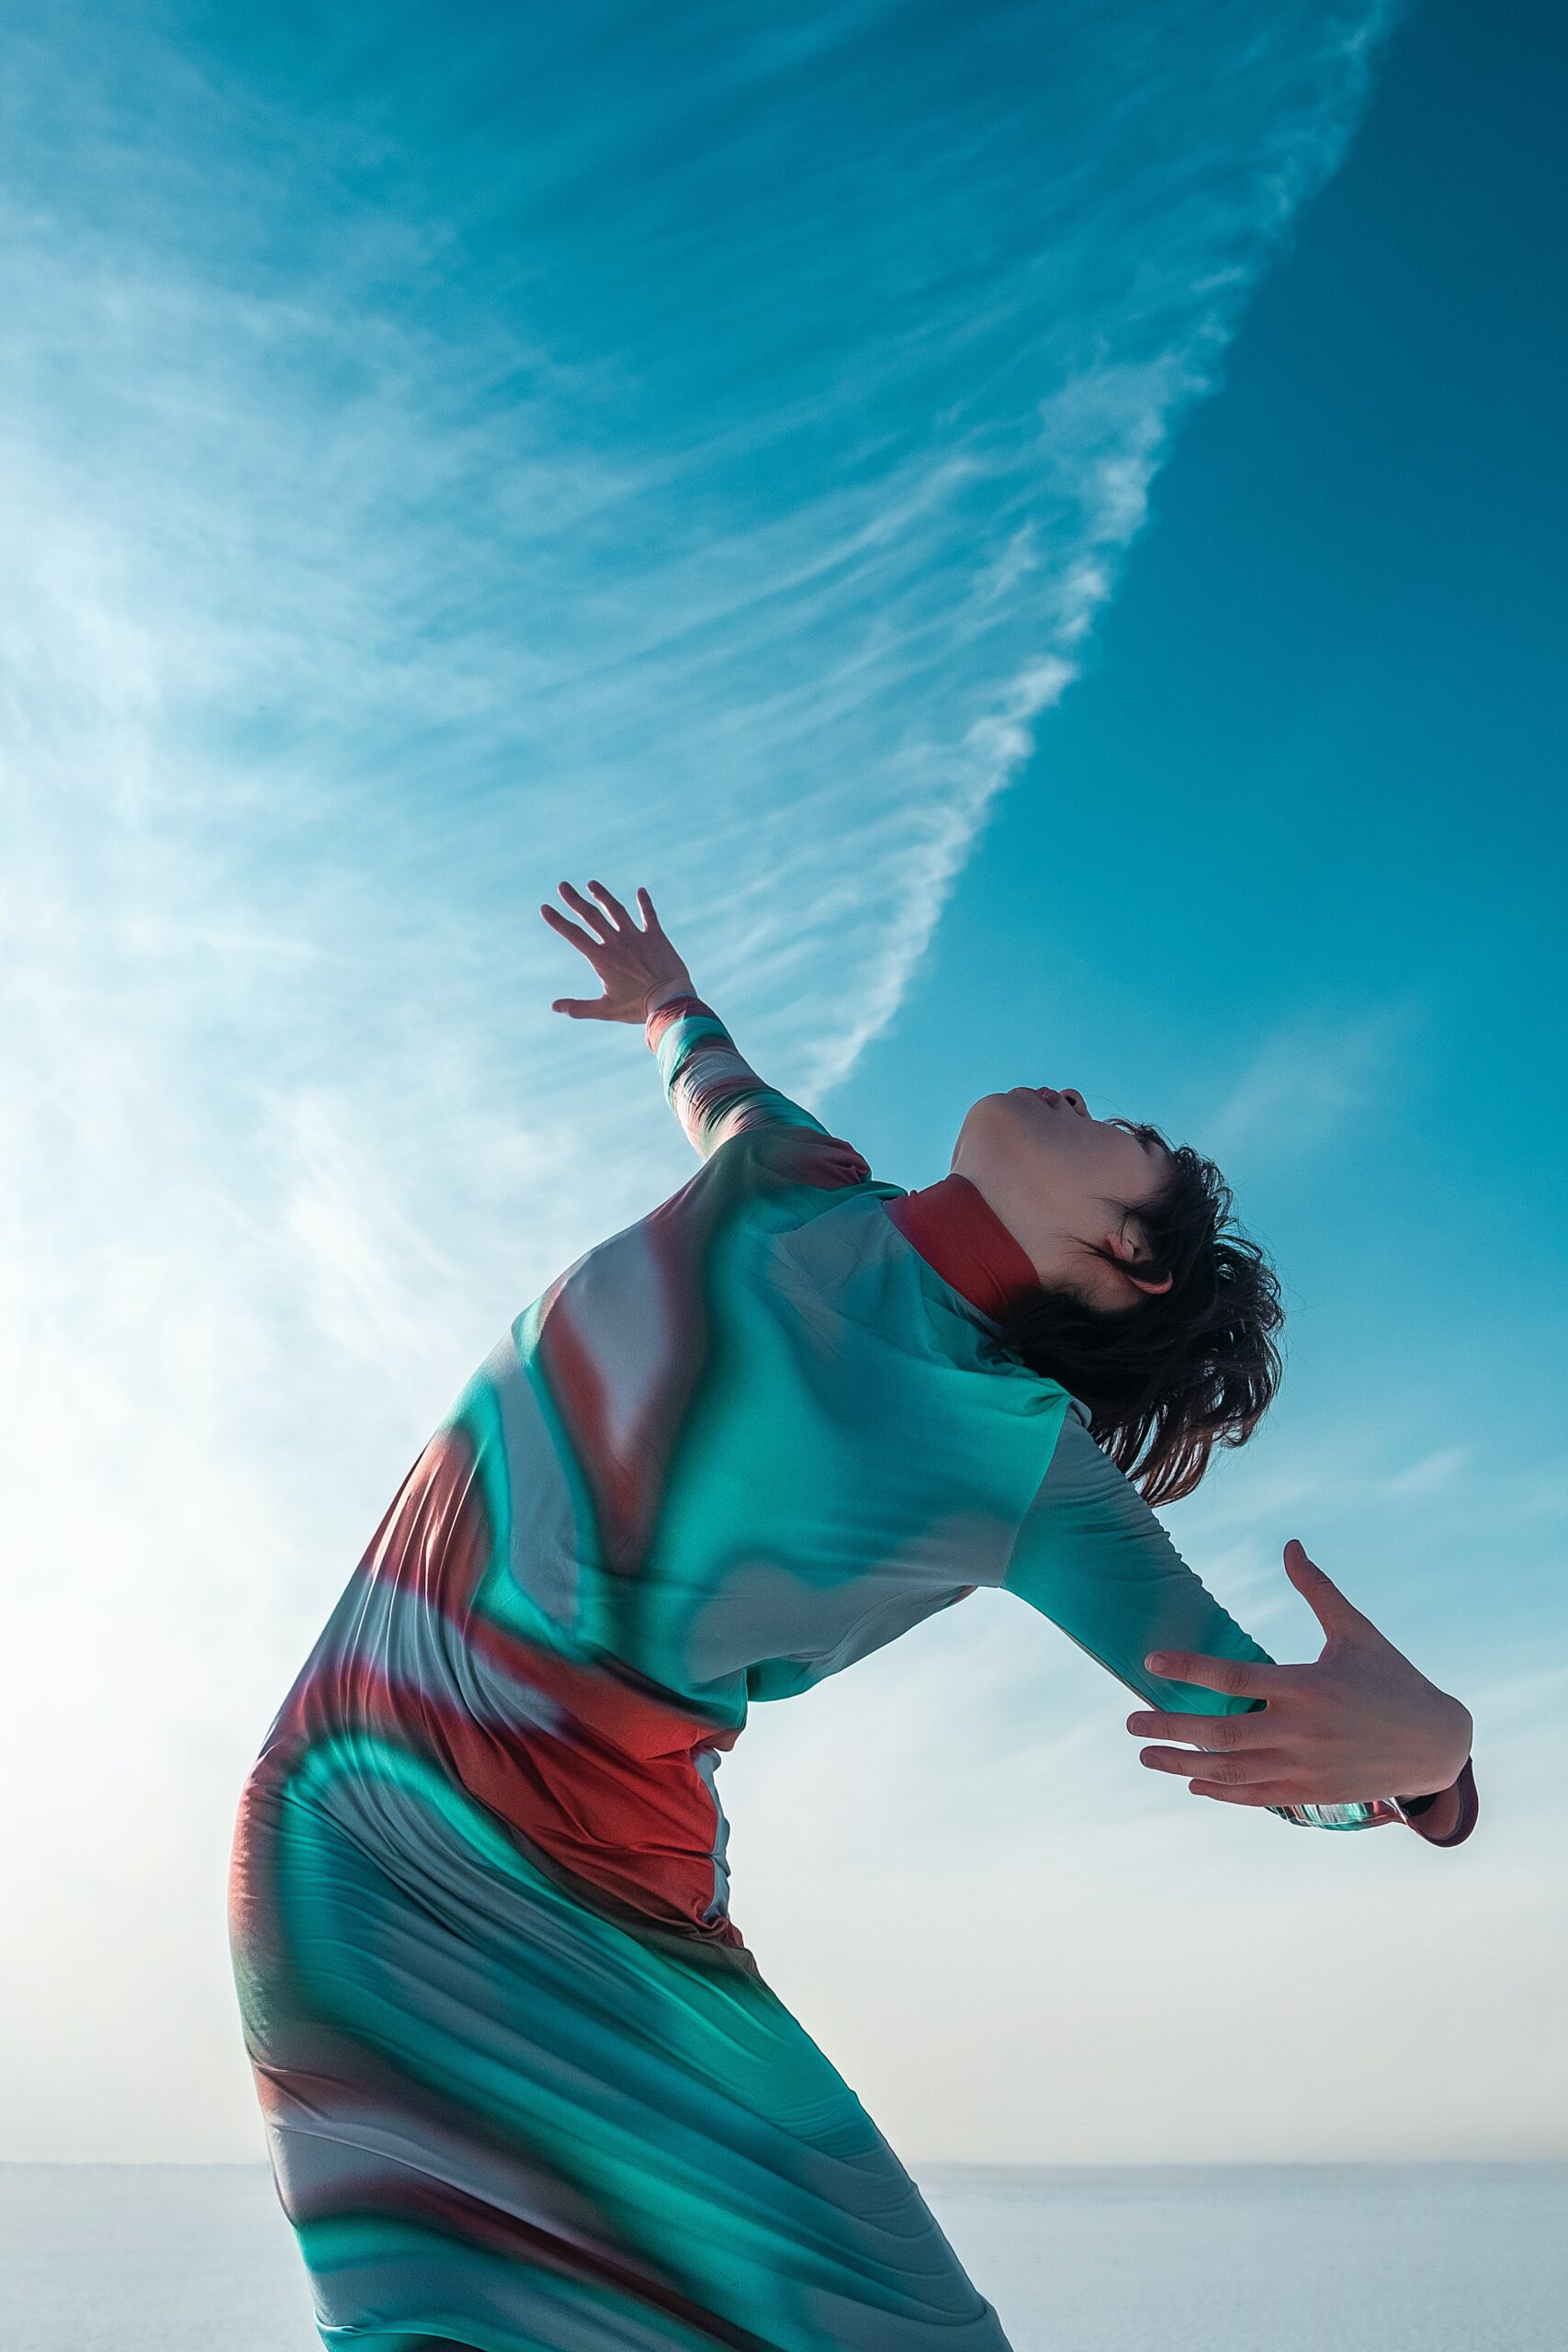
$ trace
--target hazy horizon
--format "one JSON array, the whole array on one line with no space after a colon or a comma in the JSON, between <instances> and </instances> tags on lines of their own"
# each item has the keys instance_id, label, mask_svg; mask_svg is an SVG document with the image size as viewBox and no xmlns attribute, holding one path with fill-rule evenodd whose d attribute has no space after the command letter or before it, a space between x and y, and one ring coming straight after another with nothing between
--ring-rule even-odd
<instances>
[{"instance_id":1,"label":"hazy horizon","mask_svg":"<svg viewBox=\"0 0 1568 2352\"><path fill-rule=\"evenodd\" d=\"M1156 2332L1170 2352L1207 2352L1216 2338L1266 2345L1274 2352L1556 2352L1568 2255L1560 2225L1562 2166L1087 2167L926 2166L919 2180L933 2212L976 2284L997 2309L1015 2352L1120 2352ZM21 2290L10 2352L111 2352L98 2314L112 2308L113 2352L198 2352L209 2341L211 2306L221 2298L227 2352L283 2352L317 2339L307 2280L265 2165L108 2168L90 2216L50 2166L0 2167L0 2247Z\"/></svg>"}]
</instances>

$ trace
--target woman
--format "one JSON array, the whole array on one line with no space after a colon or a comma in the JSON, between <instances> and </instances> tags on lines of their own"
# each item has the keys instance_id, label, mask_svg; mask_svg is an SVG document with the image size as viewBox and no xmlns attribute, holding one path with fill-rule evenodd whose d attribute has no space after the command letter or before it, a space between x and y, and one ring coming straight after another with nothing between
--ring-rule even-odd
<instances>
[{"instance_id":1,"label":"woman","mask_svg":"<svg viewBox=\"0 0 1568 2352\"><path fill-rule=\"evenodd\" d=\"M1189 1775L1194 1792L1334 1829L1405 1821L1436 1844L1459 1843L1474 1817L1469 1715L1388 1645L1293 1544L1286 1566L1329 1635L1315 1666L1274 1668L1179 1560L1147 1504L1190 1491L1214 1446L1249 1435L1275 1388L1278 1291L1210 1165L1145 1127L1093 1119L1074 1091L1020 1087L973 1105L942 1182L906 1193L747 1068L638 890L639 922L598 882L542 913L592 964L605 992L558 1012L641 1024L702 1167L675 1195L562 1272L503 1335L412 1468L273 1726L243 1793L230 1913L237 1984L278 2188L310 2269L323 2341L378 2352L728 2346L788 2352L1002 2351L1002 2329L855 2097L764 1983L728 1914L725 1824L714 1776L753 1702L798 1692L986 1585L1041 1609L1137 1694L1144 1763Z\"/></svg>"}]
</instances>

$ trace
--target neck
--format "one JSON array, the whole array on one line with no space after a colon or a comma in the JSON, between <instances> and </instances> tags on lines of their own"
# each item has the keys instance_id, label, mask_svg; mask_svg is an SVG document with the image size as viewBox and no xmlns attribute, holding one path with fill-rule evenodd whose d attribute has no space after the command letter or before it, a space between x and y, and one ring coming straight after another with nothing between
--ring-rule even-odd
<instances>
[{"instance_id":1,"label":"neck","mask_svg":"<svg viewBox=\"0 0 1568 2352\"><path fill-rule=\"evenodd\" d=\"M1021 1295L1039 1287L1041 1278L1029 1256L970 1179L954 1172L936 1183L885 1203L888 1215L918 1252L960 1295L993 1319L1000 1320Z\"/></svg>"}]
</instances>

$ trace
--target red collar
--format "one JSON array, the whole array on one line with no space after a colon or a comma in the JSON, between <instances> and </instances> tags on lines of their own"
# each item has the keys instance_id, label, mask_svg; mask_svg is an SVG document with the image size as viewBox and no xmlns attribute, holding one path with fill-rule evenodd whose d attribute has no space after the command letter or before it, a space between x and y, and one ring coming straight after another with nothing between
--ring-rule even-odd
<instances>
[{"instance_id":1,"label":"red collar","mask_svg":"<svg viewBox=\"0 0 1568 2352\"><path fill-rule=\"evenodd\" d=\"M1040 1287L1041 1278L1023 1249L970 1180L954 1172L933 1184L884 1202L885 1208L903 1235L941 1277L982 1312L999 1321L1021 1292Z\"/></svg>"}]
</instances>

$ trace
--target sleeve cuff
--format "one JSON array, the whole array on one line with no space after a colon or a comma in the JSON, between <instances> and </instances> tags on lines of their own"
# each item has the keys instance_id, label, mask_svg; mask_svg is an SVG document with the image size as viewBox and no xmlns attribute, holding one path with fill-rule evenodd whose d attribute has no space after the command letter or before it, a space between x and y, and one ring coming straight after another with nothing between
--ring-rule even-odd
<instances>
[{"instance_id":1,"label":"sleeve cuff","mask_svg":"<svg viewBox=\"0 0 1568 2352\"><path fill-rule=\"evenodd\" d=\"M1436 1792L1431 1796L1401 1804L1400 1809L1406 1825L1427 1842L1442 1849L1460 1845L1468 1838L1477 1823L1479 1805L1472 1761L1468 1758L1452 1788L1457 1794L1457 1810L1440 1803L1449 1791Z\"/></svg>"},{"instance_id":2,"label":"sleeve cuff","mask_svg":"<svg viewBox=\"0 0 1568 2352\"><path fill-rule=\"evenodd\" d=\"M705 1001L691 992L679 992L664 996L649 1009L644 1019L645 1036L650 1046L656 1046L659 1035L669 1023L670 1019L695 1014L717 1021L717 1016Z\"/></svg>"}]
</instances>

